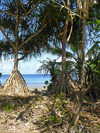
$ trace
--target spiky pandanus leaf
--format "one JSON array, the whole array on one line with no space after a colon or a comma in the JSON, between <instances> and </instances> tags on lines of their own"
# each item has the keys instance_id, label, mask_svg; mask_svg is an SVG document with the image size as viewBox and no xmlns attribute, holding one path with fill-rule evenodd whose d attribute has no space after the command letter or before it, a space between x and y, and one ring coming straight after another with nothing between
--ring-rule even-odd
<instances>
[{"instance_id":1,"label":"spiky pandanus leaf","mask_svg":"<svg viewBox=\"0 0 100 133\"><path fill-rule=\"evenodd\" d=\"M6 0L8 1L3 1L0 11L0 20L1 18L0 25L0 29L5 37L3 41L3 42L7 44L2 48L5 48L6 45L8 45L8 48L6 52L4 53L8 52L8 54L10 54L14 55L14 70L4 86L4 90L8 91L7 90L8 86L10 91L12 90L11 94L14 93L16 93L16 85L18 90L19 89L18 93L19 95L21 91L20 87L21 85L22 90L27 90L26 83L24 81L23 77L19 74L18 67L18 61L28 56L28 54L33 53L33 55L35 55L39 53L41 48L40 45L37 45L35 39L37 39L37 43L39 44L40 43L36 37L33 41L33 42L31 40L32 38L36 36L42 31L44 27L42 27L43 25L39 23L37 24L38 19L37 19L39 16L39 8L37 8L37 7L41 0L36 1L30 0L32 1L26 1L27 4L24 4L23 1L19 1L13 0L12 1ZM27 48L27 44L29 46L28 50L29 49L28 53L26 52ZM34 45L31 43L36 43ZM16 74L13 72L17 72ZM21 57L18 56L20 55ZM13 83L13 88L12 86ZM33 24L33 28L32 26ZM31 52L30 50L31 48ZM18 75L18 79L17 77ZM22 80L22 84L21 83ZM28 44L29 42L29 45Z\"/></svg>"}]
</instances>

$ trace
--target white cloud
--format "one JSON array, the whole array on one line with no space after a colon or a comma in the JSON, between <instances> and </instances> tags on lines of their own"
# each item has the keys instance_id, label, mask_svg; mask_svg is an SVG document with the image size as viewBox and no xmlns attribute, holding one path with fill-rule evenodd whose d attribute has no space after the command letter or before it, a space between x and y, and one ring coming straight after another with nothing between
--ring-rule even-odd
<instances>
[{"instance_id":1,"label":"white cloud","mask_svg":"<svg viewBox=\"0 0 100 133\"><path fill-rule=\"evenodd\" d=\"M27 61L23 62L25 61L20 61L19 64L19 71L23 74L32 74L39 73L37 71L41 65L40 61L47 60L47 58L52 59L57 59L57 56L54 56L50 54L44 53L43 53L41 57L36 57L38 58L33 57L30 61ZM3 74L11 74L11 73L13 69L14 63L14 59L10 59L10 57L8 60L4 60L4 59L3 57L1 63L0 68L0 72Z\"/></svg>"}]
</instances>

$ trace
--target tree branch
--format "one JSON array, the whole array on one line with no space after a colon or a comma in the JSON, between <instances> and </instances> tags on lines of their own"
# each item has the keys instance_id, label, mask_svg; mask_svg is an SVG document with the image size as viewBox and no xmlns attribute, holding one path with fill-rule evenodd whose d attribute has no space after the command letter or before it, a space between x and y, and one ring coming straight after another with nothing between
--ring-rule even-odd
<instances>
[{"instance_id":1,"label":"tree branch","mask_svg":"<svg viewBox=\"0 0 100 133\"><path fill-rule=\"evenodd\" d=\"M31 39L39 34L46 26L43 27L37 32L33 34L24 41L18 48L19 51L23 46L24 45L28 43Z\"/></svg>"},{"instance_id":2,"label":"tree branch","mask_svg":"<svg viewBox=\"0 0 100 133\"><path fill-rule=\"evenodd\" d=\"M62 0L64 6L66 6L65 2L66 1Z\"/></svg>"},{"instance_id":3,"label":"tree branch","mask_svg":"<svg viewBox=\"0 0 100 133\"><path fill-rule=\"evenodd\" d=\"M69 40L70 40L73 28L73 21L72 12L70 11L71 23L71 27L69 35L67 39L67 42L69 42Z\"/></svg>"},{"instance_id":4,"label":"tree branch","mask_svg":"<svg viewBox=\"0 0 100 133\"><path fill-rule=\"evenodd\" d=\"M25 13L26 13L26 9L24 7L21 2L21 0L19 0L21 6Z\"/></svg>"},{"instance_id":5,"label":"tree branch","mask_svg":"<svg viewBox=\"0 0 100 133\"><path fill-rule=\"evenodd\" d=\"M25 55L24 55L20 58L18 58L18 62L19 61L25 58Z\"/></svg>"},{"instance_id":6,"label":"tree branch","mask_svg":"<svg viewBox=\"0 0 100 133\"><path fill-rule=\"evenodd\" d=\"M39 0L33 8L32 8L20 19L19 24L21 24L21 23L25 17L31 13L37 6L39 3L40 2L42 1L40 0Z\"/></svg>"},{"instance_id":7,"label":"tree branch","mask_svg":"<svg viewBox=\"0 0 100 133\"><path fill-rule=\"evenodd\" d=\"M0 9L0 12L3 13L7 14L8 15L15 17L15 15L6 11L4 11Z\"/></svg>"},{"instance_id":8,"label":"tree branch","mask_svg":"<svg viewBox=\"0 0 100 133\"><path fill-rule=\"evenodd\" d=\"M75 13L71 11L69 7L65 6L64 2L62 1L64 5L60 4L61 3L56 2L53 0L51 1L53 1L62 8L64 8L72 12L72 13L73 17L74 15L80 17L78 18L83 18L81 16L76 13ZM54 6L54 5L53 4L53 6Z\"/></svg>"},{"instance_id":9,"label":"tree branch","mask_svg":"<svg viewBox=\"0 0 100 133\"><path fill-rule=\"evenodd\" d=\"M31 53L35 50L27 50L27 51L23 49L24 53Z\"/></svg>"},{"instance_id":10,"label":"tree branch","mask_svg":"<svg viewBox=\"0 0 100 133\"><path fill-rule=\"evenodd\" d=\"M0 25L0 29L3 34L9 42L13 49L15 50L15 46L14 45L10 39L6 34L2 27Z\"/></svg>"}]
</instances>

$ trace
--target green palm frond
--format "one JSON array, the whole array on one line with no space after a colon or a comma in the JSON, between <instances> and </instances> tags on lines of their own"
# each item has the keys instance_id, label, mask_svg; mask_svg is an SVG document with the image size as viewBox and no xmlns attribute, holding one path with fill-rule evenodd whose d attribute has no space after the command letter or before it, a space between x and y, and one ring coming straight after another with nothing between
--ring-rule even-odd
<instances>
[{"instance_id":1,"label":"green palm frond","mask_svg":"<svg viewBox=\"0 0 100 133\"><path fill-rule=\"evenodd\" d=\"M90 57L96 54L100 54L100 45L99 44L95 44L88 50L87 55Z\"/></svg>"},{"instance_id":2,"label":"green palm frond","mask_svg":"<svg viewBox=\"0 0 100 133\"><path fill-rule=\"evenodd\" d=\"M55 47L49 47L49 52L50 52L54 55L56 55L61 56L62 54L62 49L57 46ZM73 58L73 54L71 52L67 51L66 52L66 57L69 58Z\"/></svg>"}]
</instances>

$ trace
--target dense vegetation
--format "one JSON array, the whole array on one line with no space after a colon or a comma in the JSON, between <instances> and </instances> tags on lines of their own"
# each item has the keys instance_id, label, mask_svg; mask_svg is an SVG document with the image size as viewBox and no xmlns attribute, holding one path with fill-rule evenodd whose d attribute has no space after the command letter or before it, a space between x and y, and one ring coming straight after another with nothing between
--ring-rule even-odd
<instances>
[{"instance_id":1,"label":"dense vegetation","mask_svg":"<svg viewBox=\"0 0 100 133\"><path fill-rule=\"evenodd\" d=\"M1 90L4 94L17 95L30 95L27 86L18 69L18 63L19 61L27 58L31 58L40 54L44 51L49 52L53 54L58 56L57 60L53 60L49 59L47 61L43 61L43 63L39 70L51 74L51 82L48 86L48 82L44 82L47 86L47 93L49 96L53 95L50 100L53 104L49 103L51 107L47 109L52 113L50 115L42 116L41 120L44 124L40 126L46 126L54 124L55 127L56 123L61 129L62 125L66 125L66 120L69 125L68 129L68 133L73 125L76 129L82 123L82 119L81 112L84 111L85 107L87 108L90 102L99 102L100 98L100 2L96 0L90 1L92 0L47 0L49 1L41 0L8 0L4 1L0 0L0 30L4 36L4 38L0 40L0 59L3 55L6 59L9 56L14 58L14 68L12 73L4 86ZM7 101L5 104L0 104L0 110L6 110L9 112L18 108ZM69 110L70 111L66 111L68 108L67 104L71 104ZM63 60L60 62L57 61L60 56ZM73 113L70 109L74 109ZM57 113L55 112L57 107ZM67 100L70 99L70 102Z\"/></svg>"}]
</instances>

